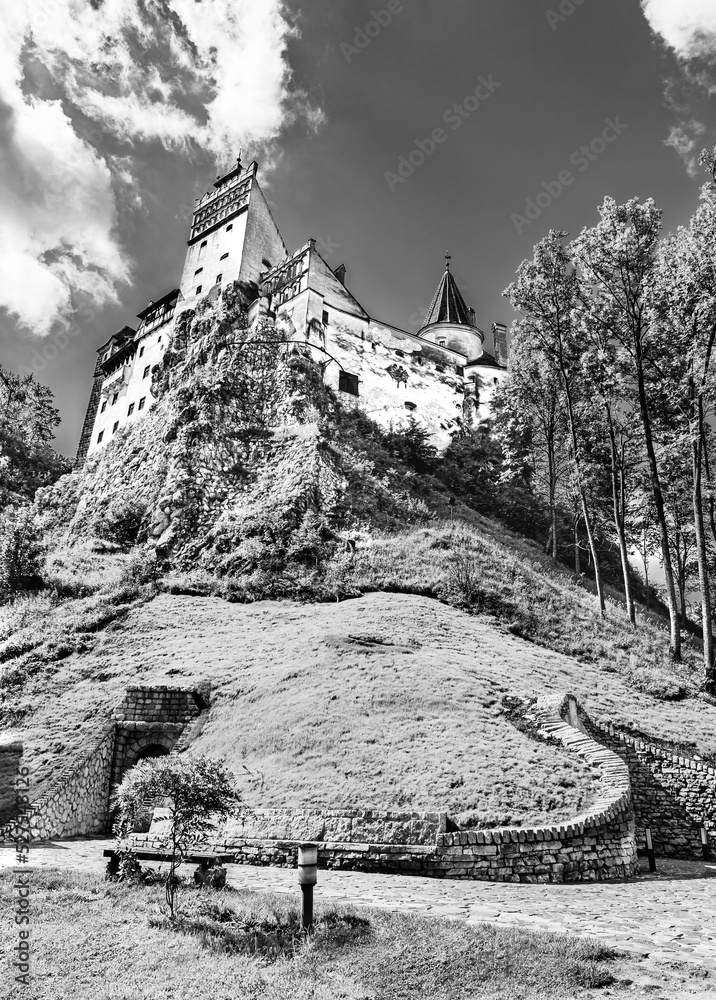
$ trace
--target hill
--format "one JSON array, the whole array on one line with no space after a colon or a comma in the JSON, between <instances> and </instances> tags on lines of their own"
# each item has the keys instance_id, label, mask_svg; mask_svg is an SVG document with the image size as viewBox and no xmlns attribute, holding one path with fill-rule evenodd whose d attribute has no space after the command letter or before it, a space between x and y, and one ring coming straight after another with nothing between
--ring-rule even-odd
<instances>
[{"instance_id":1,"label":"hill","mask_svg":"<svg viewBox=\"0 0 716 1000\"><path fill-rule=\"evenodd\" d=\"M41 572L45 589L0 608L0 729L19 733L27 745L34 791L42 790L132 682L208 682L214 693L209 721L195 747L226 756L255 804L350 805L447 810L474 824L554 820L585 808L594 790L590 774L576 759L528 738L510 723L503 698L530 698L547 690L572 690L593 715L703 756L716 756L716 707L700 693L696 655L687 646L684 664L671 663L664 626L641 615L637 628L629 627L615 599L601 618L594 598L533 544L451 497L441 483L398 460L386 434L333 397L307 353L268 330L246 331L241 296L233 292L183 317L175 342L153 376L155 405L80 469L38 493L32 518L45 544Z\"/></svg>"}]
</instances>

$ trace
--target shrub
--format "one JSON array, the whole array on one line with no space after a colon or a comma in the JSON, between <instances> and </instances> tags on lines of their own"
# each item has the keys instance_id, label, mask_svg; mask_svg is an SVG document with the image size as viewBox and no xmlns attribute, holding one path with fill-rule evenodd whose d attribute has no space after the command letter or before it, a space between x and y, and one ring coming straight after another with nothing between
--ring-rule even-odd
<instances>
[{"instance_id":1,"label":"shrub","mask_svg":"<svg viewBox=\"0 0 716 1000\"><path fill-rule=\"evenodd\" d=\"M170 866L165 885L165 896L171 919L175 917L177 893L179 882L176 871L188 852L214 829L216 821L227 816L241 799L234 787L234 778L222 761L204 757L188 758L172 754L168 756L144 761L133 768L125 776L117 792L116 799L119 815L116 827L117 839L122 840L132 829L136 819L146 807L146 802L159 799L169 800L168 811L168 850L170 854ZM126 853L126 848L120 847L121 854Z\"/></svg>"},{"instance_id":2,"label":"shrub","mask_svg":"<svg viewBox=\"0 0 716 1000\"><path fill-rule=\"evenodd\" d=\"M13 512L5 514L5 520L0 527L0 597L12 597L20 591L40 588L42 584L40 569L41 547L33 515L28 508L20 508Z\"/></svg>"},{"instance_id":3,"label":"shrub","mask_svg":"<svg viewBox=\"0 0 716 1000\"><path fill-rule=\"evenodd\" d=\"M115 543L125 548L129 548L142 539L146 532L147 505L126 491L113 499L104 513L96 518L90 526L92 531L98 538Z\"/></svg>"}]
</instances>

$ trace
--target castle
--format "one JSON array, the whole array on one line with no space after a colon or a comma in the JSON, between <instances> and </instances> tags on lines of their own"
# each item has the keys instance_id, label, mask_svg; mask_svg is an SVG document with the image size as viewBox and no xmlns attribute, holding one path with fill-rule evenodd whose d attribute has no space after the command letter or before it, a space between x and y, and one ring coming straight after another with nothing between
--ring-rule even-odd
<instances>
[{"instance_id":1,"label":"castle","mask_svg":"<svg viewBox=\"0 0 716 1000\"><path fill-rule=\"evenodd\" d=\"M180 285L149 304L138 315L138 328L125 326L100 346L76 460L78 465L105 446L119 429L142 417L151 405L151 371L160 361L171 337L175 318L205 296L216 297L226 283L238 281L256 294L249 310L249 323L268 316L290 340L299 340L319 358L326 383L385 428L399 428L413 418L428 431L434 444L444 449L456 433L487 415L494 388L507 371L507 332L504 324L492 323L493 354L484 351L485 338L472 309L468 308L452 273L449 258L422 328L415 334L373 319L347 288L345 266L330 268L313 238L289 255L259 182L256 160L244 169L239 158L231 171L217 178L212 190L196 201Z\"/></svg>"}]
</instances>

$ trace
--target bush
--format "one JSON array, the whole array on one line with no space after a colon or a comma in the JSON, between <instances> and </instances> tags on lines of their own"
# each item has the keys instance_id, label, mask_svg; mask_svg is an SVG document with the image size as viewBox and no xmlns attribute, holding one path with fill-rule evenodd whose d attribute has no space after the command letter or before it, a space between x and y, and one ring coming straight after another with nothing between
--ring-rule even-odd
<instances>
[{"instance_id":1,"label":"bush","mask_svg":"<svg viewBox=\"0 0 716 1000\"><path fill-rule=\"evenodd\" d=\"M90 526L91 530L98 538L115 543L127 549L146 537L146 523L147 509L146 504L126 492L113 499L104 513L96 518Z\"/></svg>"},{"instance_id":2,"label":"bush","mask_svg":"<svg viewBox=\"0 0 716 1000\"><path fill-rule=\"evenodd\" d=\"M33 515L28 508L20 508L15 511L5 514L6 519L0 527L0 597L6 598L11 597L23 590L37 589L42 586L40 571L41 547Z\"/></svg>"}]
</instances>

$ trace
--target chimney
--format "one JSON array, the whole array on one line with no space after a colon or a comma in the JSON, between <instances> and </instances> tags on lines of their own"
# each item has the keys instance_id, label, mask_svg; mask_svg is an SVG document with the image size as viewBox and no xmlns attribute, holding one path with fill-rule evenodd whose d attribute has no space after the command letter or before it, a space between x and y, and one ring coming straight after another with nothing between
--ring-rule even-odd
<instances>
[{"instance_id":1,"label":"chimney","mask_svg":"<svg viewBox=\"0 0 716 1000\"><path fill-rule=\"evenodd\" d=\"M346 267L344 264L340 264L334 271L335 275L341 283L341 284L345 286L346 273L347 273Z\"/></svg>"},{"instance_id":2,"label":"chimney","mask_svg":"<svg viewBox=\"0 0 716 1000\"><path fill-rule=\"evenodd\" d=\"M495 358L502 367L507 367L508 358L507 337L507 328L505 324L499 323L493 323L492 328L494 343Z\"/></svg>"}]
</instances>

